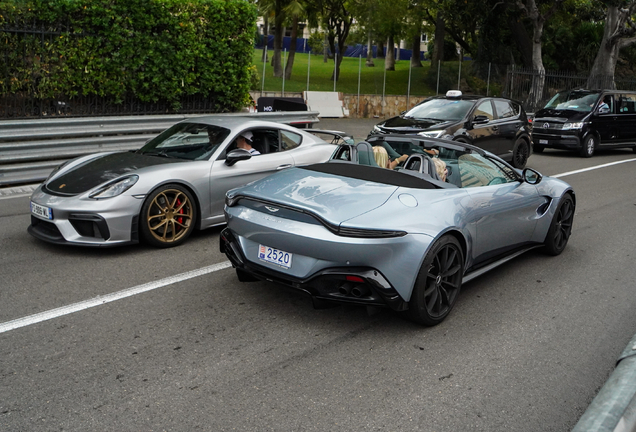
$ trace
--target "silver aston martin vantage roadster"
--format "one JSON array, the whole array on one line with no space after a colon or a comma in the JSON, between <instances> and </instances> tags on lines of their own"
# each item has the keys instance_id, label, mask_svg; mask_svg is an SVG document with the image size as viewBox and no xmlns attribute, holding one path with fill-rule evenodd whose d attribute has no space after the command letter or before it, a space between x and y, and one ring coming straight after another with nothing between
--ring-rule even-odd
<instances>
[{"instance_id":1,"label":"silver aston martin vantage roadster","mask_svg":"<svg viewBox=\"0 0 636 432\"><path fill-rule=\"evenodd\" d=\"M227 227L222 231L220 247L232 262L241 281L266 280L286 285L310 294L316 303L335 302L387 307L402 312L421 325L437 325L448 315L457 300L462 284L532 248L542 248L548 255L558 255L564 250L570 237L575 210L575 193L568 184L558 179L543 176L532 169L516 170L496 156L471 145L429 138L388 135L354 145L340 145L329 162L284 171L228 192L225 209ZM377 167L373 155L373 147L387 146L409 155L402 168L395 170Z\"/></svg>"},{"instance_id":2,"label":"silver aston martin vantage roadster","mask_svg":"<svg viewBox=\"0 0 636 432\"><path fill-rule=\"evenodd\" d=\"M340 141L351 139L342 133L327 131L301 130L285 124L234 117L209 116L183 121L169 128L136 151L99 153L70 160L52 172L48 179L36 189L31 198L31 224L27 231L37 238L47 242L91 246L113 246L137 242L141 239L156 247L176 246L186 240L195 228L202 229L224 223L223 209L225 194L228 190L290 167L327 161ZM329 143L315 134L328 135ZM250 144L250 150L238 142Z\"/></svg>"}]
</instances>

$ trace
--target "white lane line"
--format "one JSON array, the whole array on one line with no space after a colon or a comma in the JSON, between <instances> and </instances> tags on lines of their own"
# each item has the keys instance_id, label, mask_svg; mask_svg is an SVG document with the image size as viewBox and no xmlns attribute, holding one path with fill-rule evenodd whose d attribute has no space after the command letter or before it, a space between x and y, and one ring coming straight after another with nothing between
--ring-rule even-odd
<instances>
[{"instance_id":1,"label":"white lane line","mask_svg":"<svg viewBox=\"0 0 636 432\"><path fill-rule=\"evenodd\" d=\"M578 170L563 173L555 175L549 177L557 178L564 177L593 170L607 167L619 164L636 161L636 157L631 159L623 160L609 163L595 166Z\"/></svg>"},{"instance_id":2,"label":"white lane line","mask_svg":"<svg viewBox=\"0 0 636 432\"><path fill-rule=\"evenodd\" d=\"M228 261L220 263L176 275L172 276L156 281L140 285L120 291L58 308L28 316L0 324L0 333L5 332L62 316L111 302L176 283L231 267L231 263Z\"/></svg>"}]
</instances>

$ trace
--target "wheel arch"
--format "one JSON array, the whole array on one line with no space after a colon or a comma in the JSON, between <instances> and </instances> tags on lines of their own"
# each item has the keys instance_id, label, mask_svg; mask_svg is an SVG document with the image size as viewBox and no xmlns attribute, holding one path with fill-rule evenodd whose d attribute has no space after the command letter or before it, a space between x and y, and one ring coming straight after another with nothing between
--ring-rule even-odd
<instances>
[{"instance_id":1,"label":"wheel arch","mask_svg":"<svg viewBox=\"0 0 636 432\"><path fill-rule=\"evenodd\" d=\"M468 261L467 257L468 251L468 242L464 236L459 230L455 229L449 229L441 234L439 237L440 238L445 235L450 235L456 238L460 245L462 250L464 260L465 268Z\"/></svg>"},{"instance_id":2,"label":"wheel arch","mask_svg":"<svg viewBox=\"0 0 636 432\"><path fill-rule=\"evenodd\" d=\"M177 185L182 187L186 189L192 196L195 202L197 209L195 216L196 217L195 224L195 229L200 230L201 220L202 220L201 213L202 209L201 208L200 199L194 187L186 182L177 179L173 179L162 182L151 189L146 195L145 199L155 191L159 188L168 185ZM143 208L143 203L139 211L141 212ZM141 223L142 217L139 218L139 223Z\"/></svg>"}]
</instances>

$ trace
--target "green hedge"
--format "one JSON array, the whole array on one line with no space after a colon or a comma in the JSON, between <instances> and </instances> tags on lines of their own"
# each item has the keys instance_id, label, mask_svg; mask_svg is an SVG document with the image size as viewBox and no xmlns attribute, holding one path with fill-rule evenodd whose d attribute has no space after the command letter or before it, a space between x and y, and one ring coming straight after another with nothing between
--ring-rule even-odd
<instances>
[{"instance_id":1,"label":"green hedge","mask_svg":"<svg viewBox=\"0 0 636 432\"><path fill-rule=\"evenodd\" d=\"M167 101L178 111L180 98L191 95L200 95L215 99L219 111L234 111L249 102L250 72L256 16L256 7L244 0L0 0L0 56L5 60L0 69L0 91L3 95L21 93L43 99L64 95L68 97L96 95L111 99L119 103L131 96L143 102ZM32 34L7 31L17 28L36 30Z\"/></svg>"}]
</instances>

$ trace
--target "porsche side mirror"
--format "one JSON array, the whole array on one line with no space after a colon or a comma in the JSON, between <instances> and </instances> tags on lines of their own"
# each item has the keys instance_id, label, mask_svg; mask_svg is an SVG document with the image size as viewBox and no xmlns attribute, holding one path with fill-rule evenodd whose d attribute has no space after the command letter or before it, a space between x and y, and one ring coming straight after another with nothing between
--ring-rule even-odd
<instances>
[{"instance_id":1,"label":"porsche side mirror","mask_svg":"<svg viewBox=\"0 0 636 432\"><path fill-rule=\"evenodd\" d=\"M484 115L475 115L473 119L473 124L485 124L489 122L490 121L488 117Z\"/></svg>"},{"instance_id":2,"label":"porsche side mirror","mask_svg":"<svg viewBox=\"0 0 636 432\"><path fill-rule=\"evenodd\" d=\"M539 183L542 179L542 175L538 172L533 169L529 168L525 168L522 173L522 177L525 182L531 184L535 185Z\"/></svg>"},{"instance_id":3,"label":"porsche side mirror","mask_svg":"<svg viewBox=\"0 0 636 432\"><path fill-rule=\"evenodd\" d=\"M236 149L231 151L226 155L225 164L228 166L232 166L237 162L250 159L252 156L248 150L242 149Z\"/></svg>"}]
</instances>

